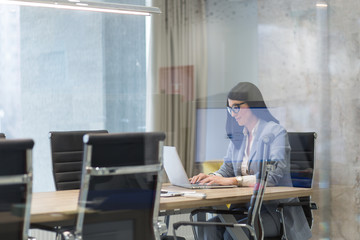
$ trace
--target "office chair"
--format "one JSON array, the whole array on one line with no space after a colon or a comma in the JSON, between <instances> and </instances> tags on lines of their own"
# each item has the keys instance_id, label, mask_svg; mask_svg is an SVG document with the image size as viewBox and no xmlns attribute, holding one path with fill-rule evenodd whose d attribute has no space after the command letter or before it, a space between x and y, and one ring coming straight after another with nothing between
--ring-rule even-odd
<instances>
[{"instance_id":1,"label":"office chair","mask_svg":"<svg viewBox=\"0 0 360 240\"><path fill-rule=\"evenodd\" d=\"M53 170L53 174L56 190L63 190L80 189L80 184L82 168L83 152L83 136L88 133L107 133L107 130L82 130L78 131L53 131L49 132L49 136L51 149L51 154ZM60 226L55 223L47 223L31 224L31 228L39 229L56 233L56 239L61 239L61 232L63 232L62 228L68 228L75 225L75 221L66 221Z\"/></svg>"},{"instance_id":2,"label":"office chair","mask_svg":"<svg viewBox=\"0 0 360 240\"><path fill-rule=\"evenodd\" d=\"M32 149L35 143L30 139L8 140L2 139L0 142L0 159L1 163L0 172L0 238L8 240L31 239L28 235L30 220L30 211L32 195Z\"/></svg>"},{"instance_id":3,"label":"office chair","mask_svg":"<svg viewBox=\"0 0 360 240\"><path fill-rule=\"evenodd\" d=\"M290 161L291 166L290 167L291 176L293 187L312 188L314 172L315 152L315 141L318 135L314 132L289 132L288 135L291 148ZM291 207L297 207L301 206L303 210L308 223L311 230L313 223L313 219L312 210L318 209L316 203L311 201L311 196L307 196L305 197L299 197L299 202L283 203L279 204L277 211L279 212L281 219L281 235L277 237L269 238L265 238L265 240L283 240L288 239L285 226L286 225L286 221L284 217L284 209Z\"/></svg>"},{"instance_id":4,"label":"office chair","mask_svg":"<svg viewBox=\"0 0 360 240\"><path fill-rule=\"evenodd\" d=\"M260 212L262 204L263 198L267 183L268 173L273 170L275 166L275 162L269 160L269 148L270 144L274 137L273 135L268 135L262 139L260 150L263 157L263 159L258 161L260 171L258 175L257 173L256 183L253 190L253 194L251 198L249 207L247 213L247 223L231 223L209 222L194 222L191 217L199 213L227 214L245 214L232 210L224 210L202 209L196 209L192 211L190 215L191 221L184 221L178 222L173 224L173 229L174 239L177 240L176 230L181 226L193 226L194 239L198 239L197 233L194 227L196 226L198 227L221 226L229 228L238 228L247 229L250 239L263 239L263 228L261 220ZM248 238L245 234L244 237Z\"/></svg>"},{"instance_id":5,"label":"office chair","mask_svg":"<svg viewBox=\"0 0 360 240\"><path fill-rule=\"evenodd\" d=\"M80 189L81 172L82 168L83 152L83 136L88 133L109 133L105 130L83 130L81 131L53 131L49 133L49 136L51 148L51 154L53 169L53 173L56 189L57 190L63 190Z\"/></svg>"},{"instance_id":6,"label":"office chair","mask_svg":"<svg viewBox=\"0 0 360 240\"><path fill-rule=\"evenodd\" d=\"M5 139L6 137L4 133L0 133L0 139Z\"/></svg>"},{"instance_id":7,"label":"office chair","mask_svg":"<svg viewBox=\"0 0 360 240\"><path fill-rule=\"evenodd\" d=\"M82 179L78 207L78 213L75 231L67 231L63 233L64 239L76 239L91 240L95 239L108 240L125 239L130 240L159 239L158 224L159 203L161 186L161 174L163 170L162 160L163 144L165 133L120 133L116 134L88 134L84 136L84 155Z\"/></svg>"}]
</instances>

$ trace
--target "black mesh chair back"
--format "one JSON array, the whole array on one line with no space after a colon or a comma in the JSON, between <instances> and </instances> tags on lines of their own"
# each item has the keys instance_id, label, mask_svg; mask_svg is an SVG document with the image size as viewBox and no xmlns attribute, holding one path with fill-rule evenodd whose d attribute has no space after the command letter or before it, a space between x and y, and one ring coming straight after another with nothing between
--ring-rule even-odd
<instances>
[{"instance_id":1,"label":"black mesh chair back","mask_svg":"<svg viewBox=\"0 0 360 240\"><path fill-rule=\"evenodd\" d=\"M291 166L291 174L292 182L294 187L300 187L311 188L312 184L314 169L315 149L315 145L316 133L312 132L289 132L288 134L289 138L289 142L291 147L291 154L290 158Z\"/></svg>"},{"instance_id":2,"label":"black mesh chair back","mask_svg":"<svg viewBox=\"0 0 360 240\"><path fill-rule=\"evenodd\" d=\"M28 232L30 220L31 192L32 194L32 149L34 144L33 140L28 139L20 140L10 140L0 139L0 161L1 165L0 170L0 233L1 239L11 240L28 239Z\"/></svg>"},{"instance_id":3,"label":"black mesh chair back","mask_svg":"<svg viewBox=\"0 0 360 240\"><path fill-rule=\"evenodd\" d=\"M165 133L120 133L118 134L88 134L84 136L84 160L82 180L79 203L79 208L75 236L85 240L100 239L105 240L128 239L126 240L158 239L157 224L159 201L161 186L160 179L162 168L162 152Z\"/></svg>"},{"instance_id":4,"label":"black mesh chair back","mask_svg":"<svg viewBox=\"0 0 360 240\"><path fill-rule=\"evenodd\" d=\"M0 133L0 139L2 139L6 138L5 134L4 133Z\"/></svg>"},{"instance_id":5,"label":"black mesh chair back","mask_svg":"<svg viewBox=\"0 0 360 240\"><path fill-rule=\"evenodd\" d=\"M317 135L315 132L288 132L289 141L291 148L291 154L290 158L291 166L291 174L292 182L294 187L299 187L312 188L314 172L315 152L315 142ZM311 228L313 220L312 211L312 207L310 203L310 196L304 197L299 197L300 202L309 203L302 206L309 225Z\"/></svg>"},{"instance_id":6,"label":"black mesh chair back","mask_svg":"<svg viewBox=\"0 0 360 240\"><path fill-rule=\"evenodd\" d=\"M317 135L315 132L288 132L289 141L291 149L290 158L290 170L293 187L313 188L312 187L314 173L315 151L315 142ZM276 237L268 237L264 240L274 240L287 239L286 226L287 223L284 214L284 209L294 207L302 207L309 226L311 229L313 221L312 210L317 208L316 204L311 202L311 196L304 197L299 197L299 202L282 203L278 205L278 211L282 220L281 229L281 235Z\"/></svg>"},{"instance_id":7,"label":"black mesh chair back","mask_svg":"<svg viewBox=\"0 0 360 240\"><path fill-rule=\"evenodd\" d=\"M85 130L81 131L53 131L49 133L50 142L51 148L51 153L53 169L53 173L55 184L56 190L64 190L79 189L80 187L81 172L82 168L83 150L83 136L88 133L107 133L107 130Z\"/></svg>"}]
</instances>

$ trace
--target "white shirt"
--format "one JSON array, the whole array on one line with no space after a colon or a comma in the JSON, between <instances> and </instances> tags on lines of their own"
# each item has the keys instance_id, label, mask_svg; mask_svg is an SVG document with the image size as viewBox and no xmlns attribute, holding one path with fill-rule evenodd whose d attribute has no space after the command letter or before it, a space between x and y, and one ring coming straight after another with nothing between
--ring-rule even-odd
<instances>
[{"instance_id":1,"label":"white shirt","mask_svg":"<svg viewBox=\"0 0 360 240\"><path fill-rule=\"evenodd\" d=\"M243 186L254 186L254 185L256 182L256 176L254 175L249 175L248 170L249 155L251 152L252 147L254 138L255 138L259 124L260 121L258 120L251 132L252 136L252 138L250 142L249 141L249 134L248 130L244 127L243 132L244 135L246 140L245 145L245 152L243 160L241 167L241 173L243 177L242 187ZM249 153L247 150L249 147Z\"/></svg>"}]
</instances>

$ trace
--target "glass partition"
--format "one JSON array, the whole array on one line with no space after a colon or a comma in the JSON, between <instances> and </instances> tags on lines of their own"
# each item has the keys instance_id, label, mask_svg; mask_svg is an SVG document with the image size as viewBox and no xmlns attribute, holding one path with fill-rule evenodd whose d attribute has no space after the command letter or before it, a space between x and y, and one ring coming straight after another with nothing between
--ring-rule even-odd
<instances>
[{"instance_id":1,"label":"glass partition","mask_svg":"<svg viewBox=\"0 0 360 240\"><path fill-rule=\"evenodd\" d=\"M360 16L360 4L358 0L339 1L287 0L197 0L179 1L153 0L152 5L160 7L162 14L151 17L151 36L146 38L147 25L144 17L81 12L0 5L0 132L5 132L8 138L29 137L35 139L34 156L34 191L47 191L53 189L48 132L58 130L106 129L110 132L122 132L156 130L167 132L166 145L176 146L188 175L192 175L202 170L201 162L222 158L226 153L228 139L225 130L226 113L225 109L228 91L238 82L252 82L259 88L271 112L288 132L317 132L313 190L313 199L320 207L315 213L312 239L356 239L360 225L360 194L359 190L360 176L358 139L360 132L358 124L360 104L359 96ZM149 54L147 59L145 46L149 46ZM145 4L140 0L136 4Z\"/></svg>"},{"instance_id":2,"label":"glass partition","mask_svg":"<svg viewBox=\"0 0 360 240\"><path fill-rule=\"evenodd\" d=\"M329 0L325 1L301 0L290 1L286 0L240 0L172 1L155 1L167 15L161 15L155 18L154 25L158 31L153 43L157 53L163 57L152 62L154 81L164 81L156 75L161 67L174 67L190 65L194 67L194 89L195 121L183 127L180 120L172 125L167 125L168 117L158 128L171 133L171 137L183 134L182 130L187 127L195 130L181 138L174 137L172 144L176 146L189 175L195 174L203 169L202 162L216 159L226 154L226 133L225 129L226 111L219 110L226 107L227 92L238 82L250 82L259 87L271 112L289 132L317 132L313 190L315 190L312 198L320 207L315 213L312 239L355 239L360 225L359 216L359 149L358 145L359 87L359 1L353 0L344 2ZM178 108L175 91L170 104L158 107L164 111L181 113L182 108ZM159 98L170 99L169 93L156 87ZM176 77L168 77L170 87L173 81L182 82ZM189 143L195 137L196 142ZM202 46L196 45L200 41ZM155 101L162 101L155 97Z\"/></svg>"}]
</instances>

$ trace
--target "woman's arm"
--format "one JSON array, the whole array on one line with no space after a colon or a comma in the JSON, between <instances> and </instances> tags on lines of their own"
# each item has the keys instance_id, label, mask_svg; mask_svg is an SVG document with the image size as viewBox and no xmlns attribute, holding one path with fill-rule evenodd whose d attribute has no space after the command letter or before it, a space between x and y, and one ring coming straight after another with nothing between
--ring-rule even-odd
<instances>
[{"instance_id":1,"label":"woman's arm","mask_svg":"<svg viewBox=\"0 0 360 240\"><path fill-rule=\"evenodd\" d=\"M218 174L223 177L235 177L234 174L233 161L235 161L236 160L234 154L235 148L233 143L231 141L228 147L227 152L224 158L224 161L222 165L219 170L214 173Z\"/></svg>"}]
</instances>

